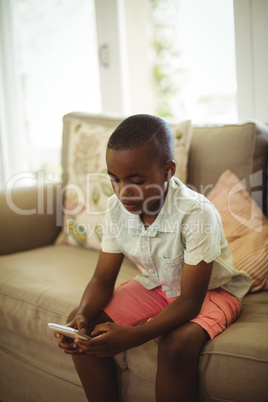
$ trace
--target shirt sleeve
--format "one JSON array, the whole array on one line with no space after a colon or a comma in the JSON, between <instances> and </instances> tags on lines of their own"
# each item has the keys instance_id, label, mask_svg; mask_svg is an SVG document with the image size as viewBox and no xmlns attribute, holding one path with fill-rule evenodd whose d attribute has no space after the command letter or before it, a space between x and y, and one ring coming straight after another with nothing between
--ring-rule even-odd
<instances>
[{"instance_id":1,"label":"shirt sleeve","mask_svg":"<svg viewBox=\"0 0 268 402\"><path fill-rule=\"evenodd\" d=\"M224 236L220 215L212 204L208 201L200 204L196 203L186 215L183 221L182 228L182 234L185 246L184 257L185 264L196 265L203 260L208 263L216 259L221 253L221 241Z\"/></svg>"},{"instance_id":2,"label":"shirt sleeve","mask_svg":"<svg viewBox=\"0 0 268 402\"><path fill-rule=\"evenodd\" d=\"M107 211L106 211L103 224L103 235L102 239L101 246L102 251L109 253L121 253L121 249L120 249L116 240L116 237L117 233L115 229L116 229L116 221L113 220L114 216L113 216L116 212L112 206L113 205L114 207L114 196L112 196L108 201Z\"/></svg>"}]
</instances>

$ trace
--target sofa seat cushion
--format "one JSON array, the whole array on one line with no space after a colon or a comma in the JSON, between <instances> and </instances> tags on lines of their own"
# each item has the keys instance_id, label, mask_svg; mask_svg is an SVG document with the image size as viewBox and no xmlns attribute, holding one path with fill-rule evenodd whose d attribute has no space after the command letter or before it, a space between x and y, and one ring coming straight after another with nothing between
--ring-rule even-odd
<instances>
[{"instance_id":1,"label":"sofa seat cushion","mask_svg":"<svg viewBox=\"0 0 268 402\"><path fill-rule=\"evenodd\" d=\"M1 277L0 292L0 326L7 330L15 332L27 338L31 338L40 342L50 343L55 341L52 331L48 329L47 322L53 322L64 324L69 313L79 302L86 286L94 271L98 257L98 252L91 250L62 245L54 246L54 245L0 257L0 273ZM125 259L116 284L124 282L137 274L137 268Z\"/></svg>"},{"instance_id":2,"label":"sofa seat cushion","mask_svg":"<svg viewBox=\"0 0 268 402\"><path fill-rule=\"evenodd\" d=\"M5 355L15 360L16 364L22 364L25 371L27 367L33 372L32 377L40 371L47 376L54 376L61 379L63 382L63 386L68 388L68 384L72 384L77 387L81 387L81 383L73 365L72 359L57 346L57 342L50 333L49 339L51 338L52 345L44 344L32 339L26 338L19 334L1 328L0 335L0 356ZM10 389L14 383L14 379L10 372L11 377L10 382ZM33 401L33 399L22 398L21 401ZM32 388L38 387L38 384L32 384ZM0 378L0 390L2 384ZM55 400L64 400L55 398ZM23 391L21 395L25 395Z\"/></svg>"},{"instance_id":3,"label":"sofa seat cushion","mask_svg":"<svg viewBox=\"0 0 268 402\"><path fill-rule=\"evenodd\" d=\"M248 295L244 298L242 311L239 319L211 342L208 342L201 353L199 369L200 369L200 393L204 398L208 397L212 400L233 400L233 394L237 396L236 401L240 400L252 402L254 400L265 401L264 395L268 395L267 373L268 361L268 322L267 318L268 314L268 291L264 291L257 293ZM134 373L151 381L155 381L157 364L156 362L157 352L157 343L153 340L139 347L131 349L126 352L126 363L129 370ZM245 379L247 377L247 388L243 390Z\"/></svg>"},{"instance_id":4,"label":"sofa seat cushion","mask_svg":"<svg viewBox=\"0 0 268 402\"><path fill-rule=\"evenodd\" d=\"M268 322L267 318L268 314L268 291L264 291L254 294L250 294L243 299L243 306L240 318L212 342L206 345L201 354L200 365L200 371L202 374L200 385L201 389L201 393L204 397L217 398L221 397L224 400L249 401L266 401L268 393L267 371L268 365Z\"/></svg>"}]
</instances>

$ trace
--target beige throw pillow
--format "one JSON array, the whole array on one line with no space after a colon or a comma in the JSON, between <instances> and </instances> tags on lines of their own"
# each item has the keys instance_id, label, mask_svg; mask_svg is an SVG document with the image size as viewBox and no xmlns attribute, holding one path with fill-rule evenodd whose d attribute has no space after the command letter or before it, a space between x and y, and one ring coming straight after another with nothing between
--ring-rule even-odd
<instances>
[{"instance_id":1,"label":"beige throw pillow","mask_svg":"<svg viewBox=\"0 0 268 402\"><path fill-rule=\"evenodd\" d=\"M266 285L268 276L268 221L258 206L247 191L241 180L228 169L220 177L216 185L207 197L215 206L221 215L224 231L232 252L234 261L234 266L236 269L246 271L252 278L251 292L257 291L261 289Z\"/></svg>"}]
</instances>

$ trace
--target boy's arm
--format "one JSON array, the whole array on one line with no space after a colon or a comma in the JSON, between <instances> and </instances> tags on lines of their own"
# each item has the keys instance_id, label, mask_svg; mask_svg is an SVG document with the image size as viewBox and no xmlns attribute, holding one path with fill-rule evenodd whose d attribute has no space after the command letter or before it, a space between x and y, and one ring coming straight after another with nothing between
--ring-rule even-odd
<instances>
[{"instance_id":1,"label":"boy's arm","mask_svg":"<svg viewBox=\"0 0 268 402\"><path fill-rule=\"evenodd\" d=\"M106 332L106 336L101 336L90 341L90 345L85 347L86 341L78 341L79 346L87 352L101 356L110 356L132 347L138 346L154 338L169 332L197 316L200 310L207 291L212 270L213 262L209 263L202 261L196 266L184 264L182 275L181 288L181 295L173 302L166 307L155 317L147 323L133 327L122 327L112 323L107 323L98 325L91 335L95 336Z\"/></svg>"},{"instance_id":2,"label":"boy's arm","mask_svg":"<svg viewBox=\"0 0 268 402\"><path fill-rule=\"evenodd\" d=\"M148 341L148 340L168 332L174 329L196 317L200 312L208 287L213 266L213 261L209 263L202 261L198 265L192 265L184 264L182 272L181 285L181 294L177 299L165 308L154 318L145 325L140 326L140 335L141 343Z\"/></svg>"},{"instance_id":3,"label":"boy's arm","mask_svg":"<svg viewBox=\"0 0 268 402\"><path fill-rule=\"evenodd\" d=\"M155 317L147 323L133 327L125 327L111 322L97 325L91 334L94 338L91 341L75 340L81 350L87 353L102 357L111 356L122 351L142 344L160 335L163 335L184 324L197 316L200 310L207 291L213 265L213 262L209 263L202 261L196 265L184 264L183 268L181 286L181 294L177 299L166 307Z\"/></svg>"},{"instance_id":4,"label":"boy's arm","mask_svg":"<svg viewBox=\"0 0 268 402\"><path fill-rule=\"evenodd\" d=\"M81 299L80 304L77 311L76 316L83 316L90 320L98 313L102 310L111 298L113 293L115 282L121 266L124 256L123 254L119 253L107 253L100 251L98 262L93 276L86 288Z\"/></svg>"}]
</instances>

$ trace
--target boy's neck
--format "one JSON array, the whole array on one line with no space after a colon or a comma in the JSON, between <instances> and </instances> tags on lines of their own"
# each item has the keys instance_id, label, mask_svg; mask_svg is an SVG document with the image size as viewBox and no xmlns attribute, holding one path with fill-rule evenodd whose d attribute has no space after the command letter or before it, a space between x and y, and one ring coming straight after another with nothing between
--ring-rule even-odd
<instances>
[{"instance_id":1,"label":"boy's neck","mask_svg":"<svg viewBox=\"0 0 268 402\"><path fill-rule=\"evenodd\" d=\"M156 219L158 215L158 213L154 215L149 215L141 214L140 217L144 225L144 228L147 229Z\"/></svg>"}]
</instances>

